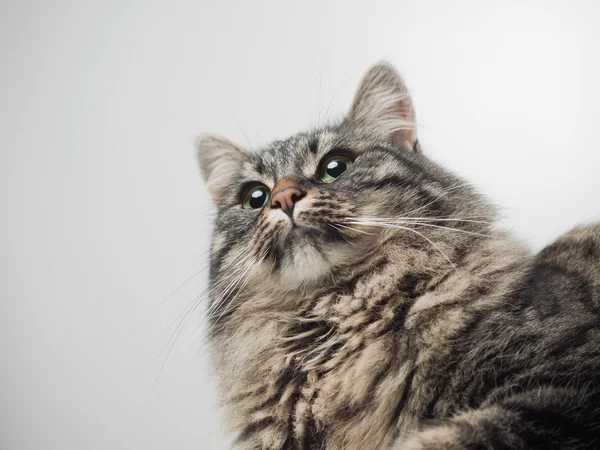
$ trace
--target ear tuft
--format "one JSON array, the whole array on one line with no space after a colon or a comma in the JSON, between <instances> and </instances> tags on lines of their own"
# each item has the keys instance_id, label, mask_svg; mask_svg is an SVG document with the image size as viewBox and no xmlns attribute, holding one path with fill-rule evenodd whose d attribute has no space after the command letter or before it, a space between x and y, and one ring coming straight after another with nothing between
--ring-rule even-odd
<instances>
[{"instance_id":1,"label":"ear tuft","mask_svg":"<svg viewBox=\"0 0 600 450\"><path fill-rule=\"evenodd\" d=\"M246 151L232 142L225 138L214 134L201 134L196 141L197 156L201 174L212 197L217 202L220 198L224 189L234 181L248 155Z\"/></svg>"},{"instance_id":2,"label":"ear tuft","mask_svg":"<svg viewBox=\"0 0 600 450\"><path fill-rule=\"evenodd\" d=\"M358 88L348 117L354 123L384 137L397 147L408 147L413 150L419 151L416 132L416 117L411 98L405 85L400 76L392 66L384 61L370 68L363 77Z\"/></svg>"}]
</instances>

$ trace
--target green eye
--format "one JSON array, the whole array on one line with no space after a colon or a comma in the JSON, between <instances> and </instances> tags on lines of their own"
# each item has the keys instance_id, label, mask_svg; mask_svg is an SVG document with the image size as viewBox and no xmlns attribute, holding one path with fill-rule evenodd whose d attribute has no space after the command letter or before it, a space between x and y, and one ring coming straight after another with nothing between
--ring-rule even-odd
<instances>
[{"instance_id":1,"label":"green eye","mask_svg":"<svg viewBox=\"0 0 600 450\"><path fill-rule=\"evenodd\" d=\"M322 165L321 163L319 174L323 181L328 182L332 182L345 172L353 163L352 159L346 156L338 155L336 156L332 156L323 161Z\"/></svg>"},{"instance_id":2,"label":"green eye","mask_svg":"<svg viewBox=\"0 0 600 450\"><path fill-rule=\"evenodd\" d=\"M258 185L249 189L244 196L243 205L244 209L259 209L266 205L269 198L270 191L266 186L262 185Z\"/></svg>"}]
</instances>

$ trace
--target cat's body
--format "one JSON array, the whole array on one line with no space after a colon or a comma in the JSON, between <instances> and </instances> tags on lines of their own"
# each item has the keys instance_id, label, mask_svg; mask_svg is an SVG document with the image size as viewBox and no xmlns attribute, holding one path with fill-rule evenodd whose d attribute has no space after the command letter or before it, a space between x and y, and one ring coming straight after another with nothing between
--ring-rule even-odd
<instances>
[{"instance_id":1,"label":"cat's body","mask_svg":"<svg viewBox=\"0 0 600 450\"><path fill-rule=\"evenodd\" d=\"M401 81L390 67L381 64L366 74L348 119L340 125L278 142L259 154L248 154L227 141L207 136L199 141L201 168L218 207L211 263L211 284L213 291L211 341L216 368L231 427L237 432L236 449L451 449L600 448L600 225L576 230L536 256L493 226L494 210L475 190L422 156L416 139L412 106Z\"/></svg>"}]
</instances>

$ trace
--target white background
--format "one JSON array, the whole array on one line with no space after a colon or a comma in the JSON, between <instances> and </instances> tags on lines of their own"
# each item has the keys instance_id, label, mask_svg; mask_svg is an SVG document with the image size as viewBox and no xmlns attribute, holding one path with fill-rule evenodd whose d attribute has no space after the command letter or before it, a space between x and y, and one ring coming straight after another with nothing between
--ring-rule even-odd
<instances>
[{"instance_id":1,"label":"white background","mask_svg":"<svg viewBox=\"0 0 600 450\"><path fill-rule=\"evenodd\" d=\"M194 312L153 390L165 353L152 363L176 328L160 331L203 290L207 273L202 272L160 306L156 306L206 263L211 207L198 174L191 143L200 131L214 131L255 147L345 113L360 77L370 64L384 58L398 66L414 96L425 153L471 180L503 207L504 224L537 249L578 222L600 219L600 146L597 132L600 115L600 3L596 1L427 1L251 2L51 1L35 3L3 0L0 6L0 202L0 450L224 449L228 441L219 430L216 395L200 336L183 345L201 311Z\"/></svg>"}]
</instances>

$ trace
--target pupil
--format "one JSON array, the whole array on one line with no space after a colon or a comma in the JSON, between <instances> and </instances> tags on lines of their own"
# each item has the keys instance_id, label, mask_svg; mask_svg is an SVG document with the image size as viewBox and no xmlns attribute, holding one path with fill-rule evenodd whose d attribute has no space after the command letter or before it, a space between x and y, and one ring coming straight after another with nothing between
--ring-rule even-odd
<instances>
[{"instance_id":1,"label":"pupil","mask_svg":"<svg viewBox=\"0 0 600 450\"><path fill-rule=\"evenodd\" d=\"M255 208L260 208L264 205L265 199L265 192L262 190L255 190L257 191L252 192L251 197L249 201L249 204L252 208L257 209Z\"/></svg>"},{"instance_id":2,"label":"pupil","mask_svg":"<svg viewBox=\"0 0 600 450\"><path fill-rule=\"evenodd\" d=\"M339 177L346 169L346 164L342 161L331 161L327 166L327 174L332 177L335 178Z\"/></svg>"}]
</instances>

